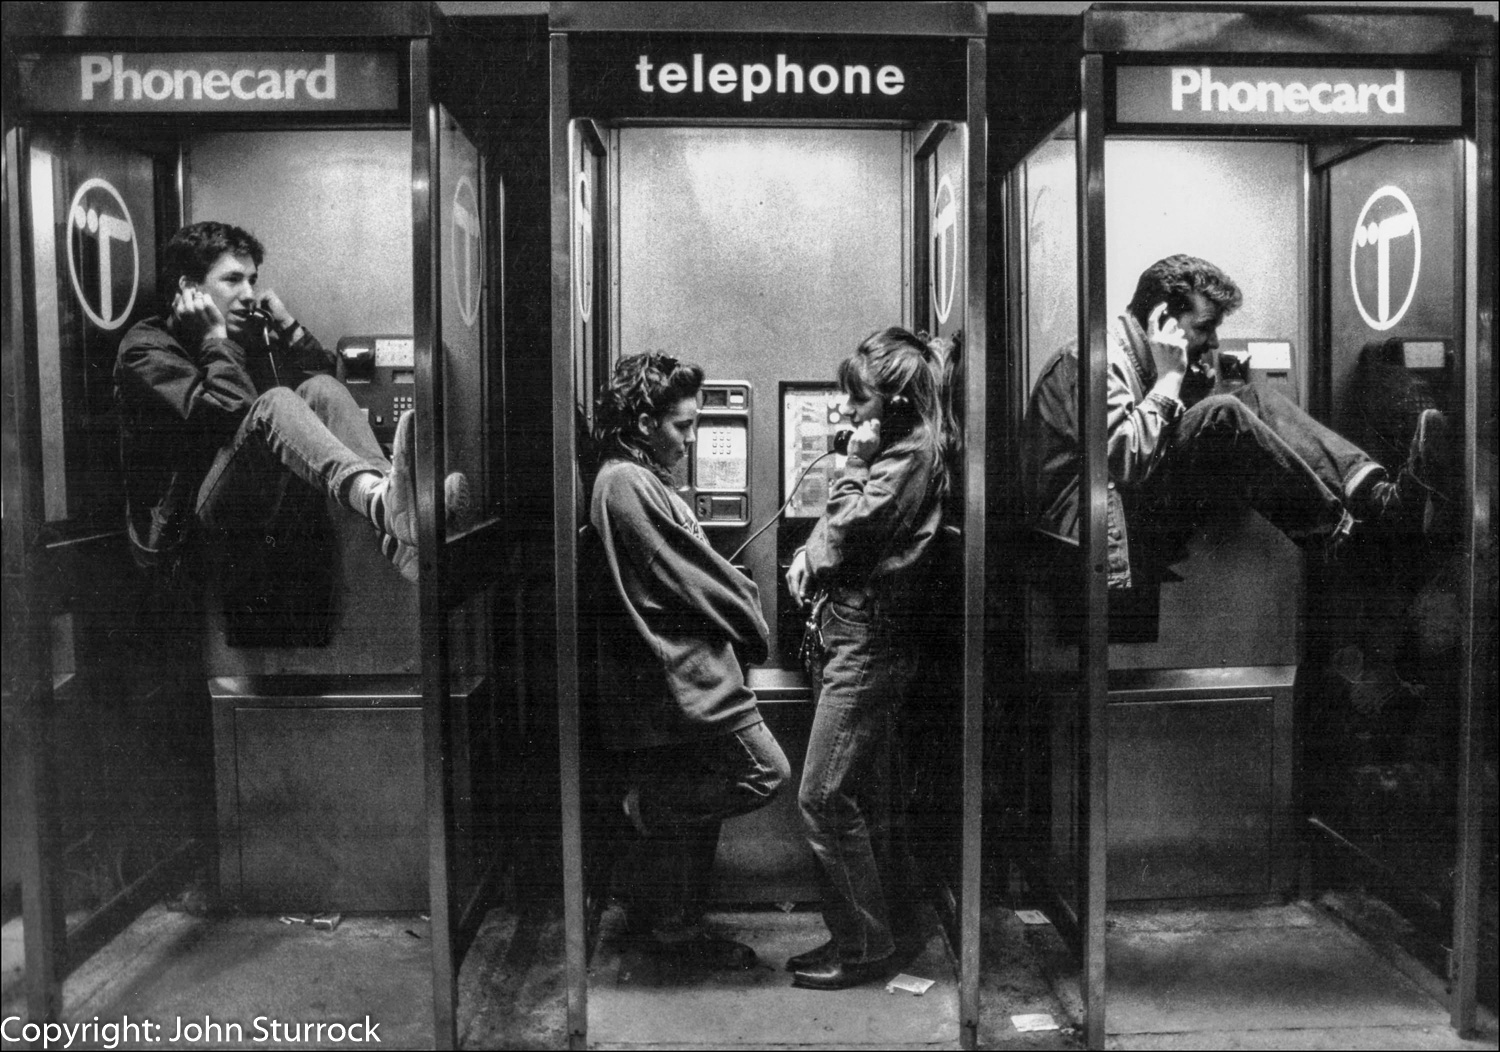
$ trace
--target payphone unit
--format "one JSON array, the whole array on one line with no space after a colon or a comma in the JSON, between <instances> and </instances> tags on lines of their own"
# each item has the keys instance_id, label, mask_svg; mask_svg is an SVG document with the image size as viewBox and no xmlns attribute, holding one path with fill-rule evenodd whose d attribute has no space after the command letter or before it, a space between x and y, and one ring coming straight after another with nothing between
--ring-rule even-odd
<instances>
[{"instance_id":1,"label":"payphone unit","mask_svg":"<svg viewBox=\"0 0 1500 1052\"><path fill-rule=\"evenodd\" d=\"M785 590L785 575L797 550L804 545L826 506L832 485L843 469L846 457L836 448L838 434L849 430L851 423L843 410L844 398L835 383L786 381L780 384L781 420L781 499L785 507L777 543L778 587ZM796 654L800 647L806 613L783 594L784 601L777 603L776 631L782 654Z\"/></svg>"},{"instance_id":2,"label":"payphone unit","mask_svg":"<svg viewBox=\"0 0 1500 1052\"><path fill-rule=\"evenodd\" d=\"M1447 397L1453 386L1454 351L1452 341L1439 337L1426 338L1401 339L1401 359L1408 373L1429 385L1440 406L1446 408Z\"/></svg>"},{"instance_id":3,"label":"payphone unit","mask_svg":"<svg viewBox=\"0 0 1500 1052\"><path fill-rule=\"evenodd\" d=\"M338 374L365 413L373 431L382 446L389 450L393 442L396 425L402 412L415 409L415 388L414 341L411 335L350 335L340 339L337 346Z\"/></svg>"},{"instance_id":4,"label":"payphone unit","mask_svg":"<svg viewBox=\"0 0 1500 1052\"><path fill-rule=\"evenodd\" d=\"M743 527L749 524L750 507L749 488L751 444L750 416L752 407L751 384L741 381L705 383L701 390L701 406L690 481L691 497L689 502L703 526L709 528Z\"/></svg>"},{"instance_id":5,"label":"payphone unit","mask_svg":"<svg viewBox=\"0 0 1500 1052\"><path fill-rule=\"evenodd\" d=\"M792 520L815 520L823 513L831 485L842 469L844 460L842 454L825 460L827 453L834 452L837 433L850 427L843 410L843 397L835 384L783 382L781 393L781 423L782 427L781 472L782 500L787 503L785 518Z\"/></svg>"},{"instance_id":6,"label":"payphone unit","mask_svg":"<svg viewBox=\"0 0 1500 1052\"><path fill-rule=\"evenodd\" d=\"M1263 338L1222 338L1217 353L1216 370L1219 380L1239 379L1248 382L1266 383L1294 401L1301 402L1300 389L1294 365L1293 342L1288 340Z\"/></svg>"}]
</instances>

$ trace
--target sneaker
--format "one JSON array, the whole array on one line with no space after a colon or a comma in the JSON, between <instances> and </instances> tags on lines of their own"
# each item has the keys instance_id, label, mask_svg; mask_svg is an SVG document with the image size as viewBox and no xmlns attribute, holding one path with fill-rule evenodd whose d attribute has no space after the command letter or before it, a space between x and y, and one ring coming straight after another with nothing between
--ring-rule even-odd
<instances>
[{"instance_id":1,"label":"sneaker","mask_svg":"<svg viewBox=\"0 0 1500 1052\"><path fill-rule=\"evenodd\" d=\"M399 419L393 443L391 472L376 487L370 498L369 517L380 532L389 535L402 544L414 547L418 542L417 499L413 467L415 415L407 410Z\"/></svg>"},{"instance_id":2,"label":"sneaker","mask_svg":"<svg viewBox=\"0 0 1500 1052\"><path fill-rule=\"evenodd\" d=\"M1361 477L1349 496L1350 507L1361 520L1379 521L1386 525L1408 525L1420 521L1424 534L1430 534L1447 500L1452 457L1448 421L1438 409L1428 408L1420 414L1409 448L1406 462L1393 482L1384 469L1376 465Z\"/></svg>"},{"instance_id":3,"label":"sneaker","mask_svg":"<svg viewBox=\"0 0 1500 1052\"><path fill-rule=\"evenodd\" d=\"M416 547L404 544L389 534L382 534L380 540L381 552L392 564L404 578L413 583L417 583L419 579L419 559Z\"/></svg>"},{"instance_id":4,"label":"sneaker","mask_svg":"<svg viewBox=\"0 0 1500 1052\"><path fill-rule=\"evenodd\" d=\"M641 837L646 837L650 835L641 813L640 792L638 787L631 787L625 795L623 801L623 811Z\"/></svg>"},{"instance_id":5,"label":"sneaker","mask_svg":"<svg viewBox=\"0 0 1500 1052\"><path fill-rule=\"evenodd\" d=\"M391 472L376 487L370 498L368 516L380 532L391 536L400 543L414 548L418 542L417 497L413 464L415 416L411 410L403 413L398 423L393 444ZM471 505L470 487L466 475L456 471L445 478L444 492L446 529L454 533L466 525Z\"/></svg>"},{"instance_id":6,"label":"sneaker","mask_svg":"<svg viewBox=\"0 0 1500 1052\"><path fill-rule=\"evenodd\" d=\"M459 472L454 472L449 474L445 480L444 492L445 506L445 531L450 536L469 527L471 512L471 495L469 483L466 474Z\"/></svg>"},{"instance_id":7,"label":"sneaker","mask_svg":"<svg viewBox=\"0 0 1500 1052\"><path fill-rule=\"evenodd\" d=\"M1436 529L1449 501L1453 456L1450 427L1447 419L1438 409L1428 408L1420 414L1405 465L1397 481L1403 503L1422 508L1422 526L1424 534L1431 534Z\"/></svg>"}]
</instances>

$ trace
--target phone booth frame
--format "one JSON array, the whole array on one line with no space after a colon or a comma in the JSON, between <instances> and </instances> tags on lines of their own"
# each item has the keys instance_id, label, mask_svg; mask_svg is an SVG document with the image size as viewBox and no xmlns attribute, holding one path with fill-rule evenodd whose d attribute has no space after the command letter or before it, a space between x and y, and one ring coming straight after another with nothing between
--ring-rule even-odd
<instances>
[{"instance_id":1,"label":"phone booth frame","mask_svg":"<svg viewBox=\"0 0 1500 1052\"><path fill-rule=\"evenodd\" d=\"M370 3L331 6L272 3L225 18L198 5L94 3L34 4L7 13L5 43L5 250L7 255L5 387L15 406L15 461L7 441L6 475L23 480L6 510L7 638L20 642L20 681L28 684L19 705L27 742L46 743L53 693L50 623L58 571L91 545L122 543L119 519L49 522L44 510L37 304L27 160L32 128L72 127L120 129L121 114L31 96L17 66L22 55L53 61L99 50L211 53L327 49L389 56L393 102L376 110L347 106L338 112L240 114L189 107L131 117L165 138L229 126L271 131L335 127L410 129L412 306L420 558L417 637L428 895L431 922L433 1027L436 1048L457 1047L457 971L493 892L493 858L476 874L458 857L471 831L457 815L470 793L468 758L453 747L461 716L449 696L458 683L452 665L450 616L471 602L492 606L508 549L503 466L482 454L497 488L472 527L451 536L442 517L446 446L443 320L447 212L439 196L444 109L473 123L480 110L462 76L486 64L481 40L455 31L434 3ZM23 902L29 1014L38 1021L58 1018L63 978L90 952L122 930L150 900L112 903L72 933L63 924L54 793L58 768L46 749L25 746L22 754ZM469 134L480 144L478 187L484 276L477 309L481 351L493 373L483 412L504 412L492 395L503 382L501 291L503 193L491 164L494 144L482 128ZM179 148L175 186L158 206L158 224L169 235L183 220L182 156ZM504 435L498 415L487 430Z\"/></svg>"},{"instance_id":2,"label":"phone booth frame","mask_svg":"<svg viewBox=\"0 0 1500 1052\"><path fill-rule=\"evenodd\" d=\"M582 149L604 150L590 113L576 109L570 77L570 43L586 34L631 33L753 34L949 38L962 43L966 57L964 120L968 137L964 165L968 224L961 248L966 257L964 382L963 615L962 849L959 897L960 1036L965 1048L977 1046L979 1017L980 806L982 783L985 482L984 470L986 334L985 16L981 5L964 3L925 5L848 4L824 5L772 2L750 8L705 8L690 3L551 5L551 95L555 576L566 941L568 1047L585 1048L588 1041L588 931L583 841L579 643L579 436L574 408L583 396L577 375L577 262L574 258L573 129L576 120ZM589 369L607 370L615 352L606 316L585 350ZM841 118L807 123L859 127L863 122ZM709 119L702 123L754 125L756 120ZM943 135L939 129L917 153L934 148ZM594 247L596 275L600 257L616 248ZM781 118L770 123L797 124L795 119ZM596 193L602 199L611 189L601 186ZM888 128L890 121L864 123Z\"/></svg>"},{"instance_id":3,"label":"phone booth frame","mask_svg":"<svg viewBox=\"0 0 1500 1052\"><path fill-rule=\"evenodd\" d=\"M1127 66L1197 62L1233 66L1341 66L1438 68L1458 71L1465 100L1462 127L1426 133L1455 138L1464 144L1463 240L1467 255L1454 271L1464 276L1461 341L1463 460L1465 583L1461 592L1463 631L1457 793L1458 819L1450 1011L1453 1027L1466 1034L1475 1027L1483 805L1482 752L1484 705L1493 703L1494 668L1483 668L1482 620L1494 607L1493 528L1489 515L1495 484L1494 434L1483 431L1494 412L1493 327L1497 274L1494 208L1495 68L1493 25L1465 11L1414 11L1353 15L1327 9L1269 8L1098 4L1082 15L1071 114L1076 123L1078 346L1083 349L1078 390L1083 494L1077 574L1084 590L1083 625L1078 648L1075 840L1077 916L1064 926L1081 955L1085 1046L1102 1049L1106 1039L1106 871L1108 787L1109 613L1107 578L1106 342L1105 139L1117 132L1192 137L1321 138L1358 135L1360 128L1227 127L1216 123L1126 123L1117 118L1117 70ZM1029 388L1020 356L1013 356L1008 379L1011 412L1018 424ZM1316 399L1320 377L1311 380Z\"/></svg>"}]
</instances>

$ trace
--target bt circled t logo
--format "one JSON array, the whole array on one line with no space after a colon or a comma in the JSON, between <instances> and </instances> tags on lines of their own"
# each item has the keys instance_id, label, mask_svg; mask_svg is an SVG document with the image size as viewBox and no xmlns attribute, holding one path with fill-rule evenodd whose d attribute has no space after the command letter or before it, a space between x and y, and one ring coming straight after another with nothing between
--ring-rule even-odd
<instances>
[{"instance_id":1,"label":"bt circled t logo","mask_svg":"<svg viewBox=\"0 0 1500 1052\"><path fill-rule=\"evenodd\" d=\"M1356 308L1368 326L1378 331L1388 330L1398 323L1411 305L1417 288L1421 262L1421 232L1415 209L1408 195L1395 185L1386 185L1376 190L1366 201L1355 225L1350 252L1350 279ZM1400 297L1399 305L1392 309L1395 298Z\"/></svg>"},{"instance_id":2,"label":"bt circled t logo","mask_svg":"<svg viewBox=\"0 0 1500 1052\"><path fill-rule=\"evenodd\" d=\"M73 289L83 311L94 324L107 331L119 328L129 318L139 288L140 268L139 245L131 215L120 193L103 178L90 178L80 185L73 198L67 214L69 272Z\"/></svg>"},{"instance_id":3,"label":"bt circled t logo","mask_svg":"<svg viewBox=\"0 0 1500 1052\"><path fill-rule=\"evenodd\" d=\"M452 224L451 235L454 290L460 315L465 325L471 329L477 323L483 272L482 230L479 217L479 209L475 187L468 174L458 178L452 203Z\"/></svg>"},{"instance_id":4,"label":"bt circled t logo","mask_svg":"<svg viewBox=\"0 0 1500 1052\"><path fill-rule=\"evenodd\" d=\"M575 214L573 237L574 281L577 288L577 307L582 321L587 324L591 319L593 299L594 243L589 181L588 174L585 170L576 173Z\"/></svg>"},{"instance_id":5,"label":"bt circled t logo","mask_svg":"<svg viewBox=\"0 0 1500 1052\"><path fill-rule=\"evenodd\" d=\"M956 193L949 177L943 175L933 197L931 211L930 295L933 308L939 323L946 323L951 312L958 276L959 241L958 206Z\"/></svg>"}]
</instances>

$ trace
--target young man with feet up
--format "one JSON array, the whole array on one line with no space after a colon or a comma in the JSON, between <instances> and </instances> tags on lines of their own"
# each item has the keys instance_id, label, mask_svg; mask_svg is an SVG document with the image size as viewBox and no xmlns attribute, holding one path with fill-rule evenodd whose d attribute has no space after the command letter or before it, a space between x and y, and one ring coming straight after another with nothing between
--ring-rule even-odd
<instances>
[{"instance_id":1,"label":"young man with feet up","mask_svg":"<svg viewBox=\"0 0 1500 1052\"><path fill-rule=\"evenodd\" d=\"M402 575L415 582L418 570L413 414L407 412L398 423L392 457L388 460L352 395L332 374L334 358L292 315L276 292L257 287L264 249L254 236L239 227L211 221L184 226L162 249L159 286L167 311L134 325L119 345L114 374L128 512L128 531L138 564L160 570L175 564L195 533L270 522L277 512L277 496L288 473L373 525L377 542ZM456 472L444 482L449 522L467 513L468 481Z\"/></svg>"}]
</instances>

